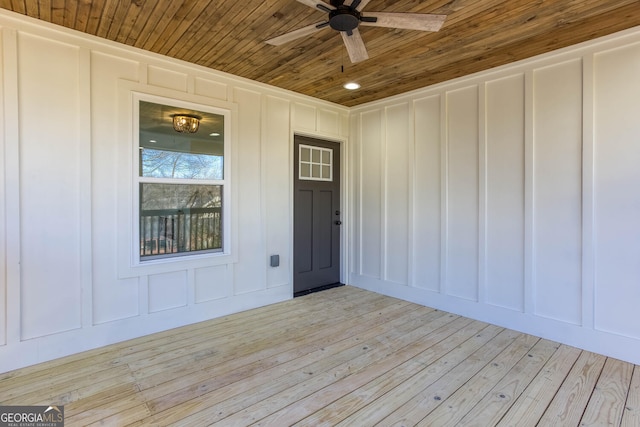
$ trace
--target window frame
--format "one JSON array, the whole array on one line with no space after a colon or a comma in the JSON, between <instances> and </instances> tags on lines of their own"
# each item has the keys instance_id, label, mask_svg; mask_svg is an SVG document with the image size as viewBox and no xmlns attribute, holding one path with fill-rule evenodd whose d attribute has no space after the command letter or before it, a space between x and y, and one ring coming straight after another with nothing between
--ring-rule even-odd
<instances>
[{"instance_id":1,"label":"window frame","mask_svg":"<svg viewBox=\"0 0 640 427\"><path fill-rule=\"evenodd\" d=\"M231 181L231 160L230 121L231 111L214 106L198 104L193 102L164 97L140 92L134 92L132 97L133 105L133 162L132 179L133 209L133 265L146 265L154 263L164 263L179 260L226 255L230 254L231 238L231 202L230 197ZM140 159L140 101L205 112L222 116L224 121L223 146L223 179L212 180L180 178L161 178L141 176L139 169ZM222 189L222 250L211 250L176 253L171 255L155 256L144 259L140 254L140 186L144 183L152 183L195 185L220 185Z\"/></svg>"},{"instance_id":2,"label":"window frame","mask_svg":"<svg viewBox=\"0 0 640 427\"><path fill-rule=\"evenodd\" d=\"M298 169L299 171L298 176L298 180L326 182L333 182L333 169L334 165L333 162L334 156L333 149L313 146L304 144L299 144L298 155L298 163L299 161ZM302 153L303 149L309 150L310 160L306 161L302 159ZM313 167L314 165L319 167L320 176L316 177L313 176ZM313 152L315 151L320 153L320 160L317 162L313 160ZM309 165L309 175L307 176L303 174L303 164ZM324 163L322 153L329 153L329 163ZM329 175L325 178L323 175L323 167L329 167Z\"/></svg>"}]
</instances>

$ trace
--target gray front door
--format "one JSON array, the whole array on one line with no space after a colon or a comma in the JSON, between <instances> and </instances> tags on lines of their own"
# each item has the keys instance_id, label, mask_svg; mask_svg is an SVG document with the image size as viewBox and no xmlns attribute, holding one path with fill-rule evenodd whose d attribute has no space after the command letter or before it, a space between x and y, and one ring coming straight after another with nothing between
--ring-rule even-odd
<instances>
[{"instance_id":1,"label":"gray front door","mask_svg":"<svg viewBox=\"0 0 640 427\"><path fill-rule=\"evenodd\" d=\"M340 279L340 233L341 223L340 200L340 144L297 135L294 139L294 294L339 283Z\"/></svg>"}]
</instances>

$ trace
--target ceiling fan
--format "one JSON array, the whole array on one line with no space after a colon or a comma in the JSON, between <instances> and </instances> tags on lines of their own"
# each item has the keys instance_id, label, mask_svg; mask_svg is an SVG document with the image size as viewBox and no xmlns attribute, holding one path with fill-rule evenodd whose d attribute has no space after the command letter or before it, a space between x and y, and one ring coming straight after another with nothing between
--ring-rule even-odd
<instances>
[{"instance_id":1,"label":"ceiling fan","mask_svg":"<svg viewBox=\"0 0 640 427\"><path fill-rule=\"evenodd\" d=\"M368 59L368 54L358 28L359 25L384 27L428 31L438 31L446 20L446 15L412 13L396 13L374 12L363 14L362 10L371 0L330 0L330 4L320 0L296 0L301 3L324 12L328 14L328 20L301 28L266 41L266 43L277 46L314 33L328 26L335 30L340 32L351 60L354 63Z\"/></svg>"}]
</instances>

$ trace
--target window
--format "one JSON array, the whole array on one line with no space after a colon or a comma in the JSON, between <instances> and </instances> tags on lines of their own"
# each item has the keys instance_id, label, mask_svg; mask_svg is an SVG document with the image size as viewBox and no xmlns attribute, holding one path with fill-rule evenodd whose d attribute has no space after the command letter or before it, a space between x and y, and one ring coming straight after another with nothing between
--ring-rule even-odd
<instances>
[{"instance_id":1,"label":"window","mask_svg":"<svg viewBox=\"0 0 640 427\"><path fill-rule=\"evenodd\" d=\"M332 181L332 169L333 151L329 149L305 145L299 144L299 179L302 180L328 181Z\"/></svg>"},{"instance_id":2,"label":"window","mask_svg":"<svg viewBox=\"0 0 640 427\"><path fill-rule=\"evenodd\" d=\"M204 106L186 104L141 95L135 101L138 115L137 175L136 180L138 228L136 243L139 248L139 258L141 262L157 259L196 254L223 252L225 246L226 210L228 187L228 148L225 142L225 126L228 116L227 112ZM175 115L185 115L196 119L198 123L189 130L174 128Z\"/></svg>"}]
</instances>

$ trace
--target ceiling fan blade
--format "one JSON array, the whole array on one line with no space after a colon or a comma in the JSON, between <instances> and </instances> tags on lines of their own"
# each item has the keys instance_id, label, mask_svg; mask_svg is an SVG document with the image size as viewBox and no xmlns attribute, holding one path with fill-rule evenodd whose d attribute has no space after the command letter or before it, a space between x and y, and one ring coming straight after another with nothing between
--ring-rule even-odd
<instances>
[{"instance_id":1,"label":"ceiling fan blade","mask_svg":"<svg viewBox=\"0 0 640 427\"><path fill-rule=\"evenodd\" d=\"M341 32L342 37L349 55L351 62L356 63L365 60L369 58L365 45L357 28L352 30L350 35L346 32Z\"/></svg>"},{"instance_id":2,"label":"ceiling fan blade","mask_svg":"<svg viewBox=\"0 0 640 427\"><path fill-rule=\"evenodd\" d=\"M328 12L335 9L335 7L320 0L296 0L299 2L308 6L312 8L321 10L323 11Z\"/></svg>"},{"instance_id":3,"label":"ceiling fan blade","mask_svg":"<svg viewBox=\"0 0 640 427\"><path fill-rule=\"evenodd\" d=\"M321 23L313 24L290 32L265 41L267 43L276 46L282 45L283 44L314 33L319 30L328 26L328 22L323 22Z\"/></svg>"},{"instance_id":4,"label":"ceiling fan blade","mask_svg":"<svg viewBox=\"0 0 640 427\"><path fill-rule=\"evenodd\" d=\"M427 31L439 31L448 15L409 13L397 13L371 12L362 17L360 24L362 25L383 27ZM375 22L371 19L376 18Z\"/></svg>"},{"instance_id":5,"label":"ceiling fan blade","mask_svg":"<svg viewBox=\"0 0 640 427\"><path fill-rule=\"evenodd\" d=\"M369 0L346 0L344 4L348 6L352 6L355 5L356 10L360 11L371 1Z\"/></svg>"}]
</instances>

